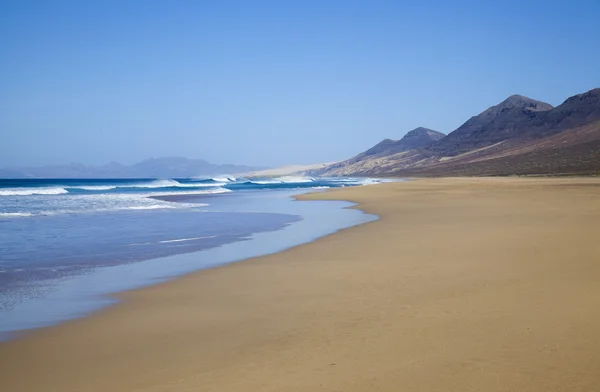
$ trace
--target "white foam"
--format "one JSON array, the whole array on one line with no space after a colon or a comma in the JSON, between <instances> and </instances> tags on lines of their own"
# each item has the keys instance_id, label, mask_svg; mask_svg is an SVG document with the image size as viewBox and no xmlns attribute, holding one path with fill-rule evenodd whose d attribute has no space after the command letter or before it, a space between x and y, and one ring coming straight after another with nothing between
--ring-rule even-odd
<instances>
[{"instance_id":1,"label":"white foam","mask_svg":"<svg viewBox=\"0 0 600 392\"><path fill-rule=\"evenodd\" d=\"M61 187L51 187L43 188L8 188L0 190L0 196L19 196L42 195L56 195L68 193L68 191Z\"/></svg>"},{"instance_id":2,"label":"white foam","mask_svg":"<svg viewBox=\"0 0 600 392\"><path fill-rule=\"evenodd\" d=\"M200 187L198 188L205 187L220 187L228 184L226 183L200 183L198 184L184 184L185 186L183 187Z\"/></svg>"},{"instance_id":3,"label":"white foam","mask_svg":"<svg viewBox=\"0 0 600 392\"><path fill-rule=\"evenodd\" d=\"M232 177L213 177L212 180L216 182L226 183L231 182L235 182L236 180L236 178Z\"/></svg>"},{"instance_id":4,"label":"white foam","mask_svg":"<svg viewBox=\"0 0 600 392\"><path fill-rule=\"evenodd\" d=\"M180 242L197 240L202 239L207 239L214 238L217 236L206 236L202 237L198 237L186 238L170 240L157 241L160 243L167 243Z\"/></svg>"},{"instance_id":5,"label":"white foam","mask_svg":"<svg viewBox=\"0 0 600 392\"><path fill-rule=\"evenodd\" d=\"M366 178L359 181L360 185L366 185L379 184L381 181L377 179Z\"/></svg>"},{"instance_id":6,"label":"white foam","mask_svg":"<svg viewBox=\"0 0 600 392\"><path fill-rule=\"evenodd\" d=\"M113 186L107 185L105 186L77 186L67 187L69 188L86 190L91 191L96 191L111 190L116 188L116 186Z\"/></svg>"},{"instance_id":7,"label":"white foam","mask_svg":"<svg viewBox=\"0 0 600 392\"><path fill-rule=\"evenodd\" d=\"M40 202L41 204L35 206L35 210L19 216L49 216L67 214L75 214L101 212L146 210L195 208L205 206L205 204L177 203L153 199L147 196L158 195L159 193L149 192L151 193L133 193L127 194L111 193L89 194L70 194ZM166 192L173 194L180 194L183 192ZM7 217L16 215L5 215ZM197 193L202 191L190 192Z\"/></svg>"},{"instance_id":8,"label":"white foam","mask_svg":"<svg viewBox=\"0 0 600 392\"><path fill-rule=\"evenodd\" d=\"M273 180L266 180L262 181L250 181L250 183L261 185L278 184L282 183L281 181Z\"/></svg>"},{"instance_id":9,"label":"white foam","mask_svg":"<svg viewBox=\"0 0 600 392\"><path fill-rule=\"evenodd\" d=\"M141 188L154 188L175 187L183 187L188 184L182 184L177 181L173 180L156 180L148 183L121 185L118 187ZM193 184L188 186L194 186Z\"/></svg>"},{"instance_id":10,"label":"white foam","mask_svg":"<svg viewBox=\"0 0 600 392\"><path fill-rule=\"evenodd\" d=\"M117 210L146 210L161 209L165 209L178 208L174 206L164 205L160 205L156 204L158 205L151 205L133 206L118 208L114 208ZM95 210L98 211L102 211L100 210Z\"/></svg>"},{"instance_id":11,"label":"white foam","mask_svg":"<svg viewBox=\"0 0 600 392\"><path fill-rule=\"evenodd\" d=\"M367 178L325 178L324 181L332 182L340 184L355 185L368 185L381 183L383 180L379 179Z\"/></svg>"},{"instance_id":12,"label":"white foam","mask_svg":"<svg viewBox=\"0 0 600 392\"><path fill-rule=\"evenodd\" d=\"M32 213L26 213L17 212L13 213L0 213L0 218L5 217L29 217L33 215Z\"/></svg>"},{"instance_id":13,"label":"white foam","mask_svg":"<svg viewBox=\"0 0 600 392\"><path fill-rule=\"evenodd\" d=\"M302 183L313 182L314 180L313 178L309 177L302 177L288 176L284 176L279 178L280 181L284 183Z\"/></svg>"},{"instance_id":14,"label":"white foam","mask_svg":"<svg viewBox=\"0 0 600 392\"><path fill-rule=\"evenodd\" d=\"M209 205L197 203L192 204L178 203L173 203L165 202L165 204L134 205L132 206L109 206L102 208L96 208L87 210L83 209L77 210L78 209L67 210L69 209L61 210L57 210L41 211L35 214L23 215L24 216L47 216L65 214L78 214L88 212L110 212L132 210L149 210L168 209L189 208L193 208L205 206Z\"/></svg>"},{"instance_id":15,"label":"white foam","mask_svg":"<svg viewBox=\"0 0 600 392\"><path fill-rule=\"evenodd\" d=\"M251 182L255 184L266 185L272 184L291 183L307 183L315 181L313 178L309 177L287 176L280 177L274 178L270 180L252 180Z\"/></svg>"},{"instance_id":16,"label":"white foam","mask_svg":"<svg viewBox=\"0 0 600 392\"><path fill-rule=\"evenodd\" d=\"M105 189L124 188L148 188L150 189L155 188L178 187L184 187L182 188L191 187L216 186L214 184L182 183L175 180L169 179L162 179L160 180L156 180L144 183L139 183L119 184ZM73 188L78 188L92 190L102 190L101 186L95 187L97 186L81 187L78 186Z\"/></svg>"}]
</instances>

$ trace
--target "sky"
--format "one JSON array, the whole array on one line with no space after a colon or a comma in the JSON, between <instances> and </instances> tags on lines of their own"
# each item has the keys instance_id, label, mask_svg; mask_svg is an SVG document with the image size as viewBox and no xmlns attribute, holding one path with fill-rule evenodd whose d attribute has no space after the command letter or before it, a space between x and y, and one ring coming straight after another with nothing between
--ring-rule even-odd
<instances>
[{"instance_id":1,"label":"sky","mask_svg":"<svg viewBox=\"0 0 600 392\"><path fill-rule=\"evenodd\" d=\"M398 139L419 125L448 133L478 113L516 93L558 105L568 97L600 86L600 1L380 1L376 0L204 1L100 1L0 0L0 166L25 166L76 163L99 165L114 161L129 164L151 157L180 156L205 159L211 162L271 166L330 162L348 158L387 138Z\"/></svg>"}]
</instances>

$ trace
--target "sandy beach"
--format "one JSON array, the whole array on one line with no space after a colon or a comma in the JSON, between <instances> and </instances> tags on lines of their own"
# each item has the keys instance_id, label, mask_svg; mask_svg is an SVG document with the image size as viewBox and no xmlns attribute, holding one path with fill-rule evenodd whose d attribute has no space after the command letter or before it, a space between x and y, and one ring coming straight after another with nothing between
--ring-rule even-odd
<instances>
[{"instance_id":1,"label":"sandy beach","mask_svg":"<svg viewBox=\"0 0 600 392\"><path fill-rule=\"evenodd\" d=\"M0 390L9 392L30 391L401 391L600 391L600 178L563 178L543 179L487 178L483 179L435 179L349 188L302 196L302 199L339 199L355 201L363 211L380 215L381 220L345 230L284 252L196 273L159 285L120 294L121 303L88 317L32 332L20 339L0 344Z\"/></svg>"}]
</instances>

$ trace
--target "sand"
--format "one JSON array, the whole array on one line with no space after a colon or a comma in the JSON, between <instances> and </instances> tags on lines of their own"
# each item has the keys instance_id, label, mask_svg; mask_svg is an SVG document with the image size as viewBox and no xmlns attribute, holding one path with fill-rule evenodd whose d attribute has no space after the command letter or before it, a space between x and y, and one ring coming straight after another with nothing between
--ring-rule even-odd
<instances>
[{"instance_id":1,"label":"sand","mask_svg":"<svg viewBox=\"0 0 600 392\"><path fill-rule=\"evenodd\" d=\"M121 294L123 302L86 318L36 331L23 338L0 345L0 391L463 391L600 391L600 179L438 179L350 188L302 197L308 199L345 199L359 202L361 209L381 215L380 220L343 231L281 253L199 272L156 286Z\"/></svg>"}]
</instances>

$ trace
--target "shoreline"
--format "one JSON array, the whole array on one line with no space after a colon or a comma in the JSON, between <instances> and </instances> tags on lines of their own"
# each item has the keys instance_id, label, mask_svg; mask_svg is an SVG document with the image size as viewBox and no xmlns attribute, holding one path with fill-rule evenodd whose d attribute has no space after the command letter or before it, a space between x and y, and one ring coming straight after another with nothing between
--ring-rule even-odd
<instances>
[{"instance_id":1,"label":"shoreline","mask_svg":"<svg viewBox=\"0 0 600 392\"><path fill-rule=\"evenodd\" d=\"M11 391L46 390L130 391L197 390L343 390L347 391L396 390L403 385L414 391L553 390L585 391L600 383L600 343L596 332L600 327L600 293L597 288L600 266L594 258L600 254L595 235L600 227L600 181L596 179L437 179L332 190L300 196L298 200L350 200L359 204L351 207L378 216L380 220L346 229L279 253L192 273L164 283L116 295L124 301L91 316L35 332L22 339L0 344L0 381Z\"/></svg>"},{"instance_id":2,"label":"shoreline","mask_svg":"<svg viewBox=\"0 0 600 392\"><path fill-rule=\"evenodd\" d=\"M72 276L69 280L58 283L57 289L38 299L27 299L25 303L17 305L16 310L9 310L0 314L7 317L4 321L0 321L0 346L3 342L24 338L40 329L60 326L73 320L87 317L119 303L119 293L139 289L169 281L190 274L227 264L240 262L248 259L278 252L307 243L341 229L361 224L374 218L360 211L349 213L345 204L341 203L313 204L297 204L295 197L302 192L278 192L269 196L270 206L258 204L266 209L258 213L242 211L228 211L224 213L242 216L258 216L252 219L262 219L271 212L275 215L286 215L295 218L281 227L266 227L261 231L254 232L247 236L241 236L234 240L209 246L202 242L205 248L192 251L181 252L128 263L99 267L82 276ZM186 201L203 203L206 194L185 194ZM331 222L320 229L315 227L321 214L331 217ZM243 198L244 202L261 201L261 197L251 199ZM36 318L28 315L41 314Z\"/></svg>"}]
</instances>

